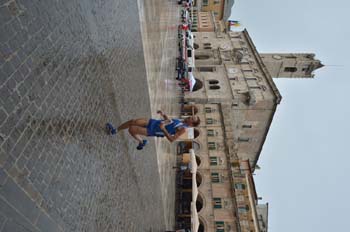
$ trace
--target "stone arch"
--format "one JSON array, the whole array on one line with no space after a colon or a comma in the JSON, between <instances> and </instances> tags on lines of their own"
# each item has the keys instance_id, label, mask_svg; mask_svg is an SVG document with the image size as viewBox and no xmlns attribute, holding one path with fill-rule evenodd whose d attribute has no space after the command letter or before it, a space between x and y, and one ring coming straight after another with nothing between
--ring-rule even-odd
<instances>
[{"instance_id":1,"label":"stone arch","mask_svg":"<svg viewBox=\"0 0 350 232\"><path fill-rule=\"evenodd\" d=\"M199 129L195 128L194 129L194 139L196 139L200 134L200 133Z\"/></svg>"},{"instance_id":2,"label":"stone arch","mask_svg":"<svg viewBox=\"0 0 350 232\"><path fill-rule=\"evenodd\" d=\"M217 80L211 79L210 81L209 79L209 84L218 84L220 82Z\"/></svg>"},{"instance_id":3,"label":"stone arch","mask_svg":"<svg viewBox=\"0 0 350 232\"><path fill-rule=\"evenodd\" d=\"M203 219L200 215L199 218L199 225L198 232L203 232L207 230L205 229L207 226L205 220L203 220Z\"/></svg>"},{"instance_id":4,"label":"stone arch","mask_svg":"<svg viewBox=\"0 0 350 232\"><path fill-rule=\"evenodd\" d=\"M196 206L197 212L200 212L204 207L204 203L205 203L203 198L201 194L198 194L196 202Z\"/></svg>"},{"instance_id":5,"label":"stone arch","mask_svg":"<svg viewBox=\"0 0 350 232\"><path fill-rule=\"evenodd\" d=\"M202 184L203 180L202 176L198 171L196 174L196 179L197 187L198 187Z\"/></svg>"},{"instance_id":6,"label":"stone arch","mask_svg":"<svg viewBox=\"0 0 350 232\"><path fill-rule=\"evenodd\" d=\"M206 54L197 54L199 55L195 55L195 59L198 60L206 60L210 58L210 56Z\"/></svg>"},{"instance_id":7,"label":"stone arch","mask_svg":"<svg viewBox=\"0 0 350 232\"><path fill-rule=\"evenodd\" d=\"M201 163L201 159L198 155L194 156L196 157L196 162L198 167L199 167Z\"/></svg>"},{"instance_id":8,"label":"stone arch","mask_svg":"<svg viewBox=\"0 0 350 232\"><path fill-rule=\"evenodd\" d=\"M220 86L216 85L212 85L208 88L214 90L220 89Z\"/></svg>"}]
</instances>

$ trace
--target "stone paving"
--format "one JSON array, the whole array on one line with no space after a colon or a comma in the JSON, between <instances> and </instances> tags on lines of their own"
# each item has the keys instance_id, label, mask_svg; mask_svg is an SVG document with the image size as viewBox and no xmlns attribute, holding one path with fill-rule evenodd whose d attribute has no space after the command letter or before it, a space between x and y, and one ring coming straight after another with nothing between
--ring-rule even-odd
<instances>
[{"instance_id":1,"label":"stone paving","mask_svg":"<svg viewBox=\"0 0 350 232\"><path fill-rule=\"evenodd\" d=\"M156 113L159 108L168 114L171 117L179 117L180 113L179 97L181 93L175 80L176 73L175 70L176 57L178 53L177 42L177 30L179 19L179 11L173 0L172 4L159 4L157 10L141 5L141 9L147 9L140 12L146 12L145 16L141 14L142 32L146 57L146 67L149 84L152 118L160 117ZM165 215L166 228L173 228L175 216L175 170L171 168L176 164L175 147L175 143L172 144L165 139L156 138L156 145L158 165L160 176L161 190ZM155 26L149 23L156 21L159 16L160 36L154 32ZM154 69L154 62L161 64Z\"/></svg>"},{"instance_id":2,"label":"stone paving","mask_svg":"<svg viewBox=\"0 0 350 232\"><path fill-rule=\"evenodd\" d=\"M34 1L22 0L0 0L0 231L163 231L173 226L173 172L170 168L175 158L172 154L173 145L166 141L152 140L141 153L135 149L136 143L124 132L114 137L106 136L104 129L105 122L110 121L117 124L134 117L150 117L159 107L173 115L178 115L176 100L177 93L173 79L176 49L175 39L178 10L175 1L167 1L79 0Z\"/></svg>"}]
</instances>

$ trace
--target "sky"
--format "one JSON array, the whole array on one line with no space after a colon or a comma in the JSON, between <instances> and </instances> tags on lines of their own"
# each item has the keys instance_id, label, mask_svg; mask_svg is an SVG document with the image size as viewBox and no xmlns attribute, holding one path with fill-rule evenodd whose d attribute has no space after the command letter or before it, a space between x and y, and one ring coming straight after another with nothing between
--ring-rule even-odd
<instances>
[{"instance_id":1,"label":"sky","mask_svg":"<svg viewBox=\"0 0 350 232\"><path fill-rule=\"evenodd\" d=\"M239 20L243 26L237 30L247 29L259 52L306 52L315 53L317 58L326 66L315 71L315 79L275 79L276 84L282 96L282 101L278 106L258 163L262 170L255 170L255 179L258 195L264 199L260 203L269 202L269 232L318 232L349 231L350 221L350 182L349 178L350 164L349 140L350 124L350 78L346 71L350 66L350 25L350 1L344 0L327 1L323 0L237 0L232 8L231 19Z\"/></svg>"}]
</instances>

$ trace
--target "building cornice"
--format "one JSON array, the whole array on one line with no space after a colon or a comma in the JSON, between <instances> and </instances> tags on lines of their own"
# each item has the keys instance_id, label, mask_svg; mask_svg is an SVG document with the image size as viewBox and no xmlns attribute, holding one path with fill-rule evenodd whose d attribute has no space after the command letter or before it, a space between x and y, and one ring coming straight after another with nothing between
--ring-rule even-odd
<instances>
[{"instance_id":1,"label":"building cornice","mask_svg":"<svg viewBox=\"0 0 350 232\"><path fill-rule=\"evenodd\" d=\"M276 98L275 101L278 105L281 101L282 97L270 74L267 69L262 60L247 30L245 28L242 32L245 36L250 46L255 57L258 62L258 64L266 77L266 81L267 80L269 85L273 91Z\"/></svg>"},{"instance_id":2,"label":"building cornice","mask_svg":"<svg viewBox=\"0 0 350 232\"><path fill-rule=\"evenodd\" d=\"M262 149L267 137L267 135L269 131L277 106L277 104L280 104L282 97L270 74L267 69L262 60L247 30L245 28L242 32L246 38L250 46L255 57L258 62L257 62L264 74L269 85L273 92L275 96L275 103L272 109L272 112L268 122L268 126L263 137L263 139L258 150L256 159L254 160L252 166L254 170L259 159Z\"/></svg>"}]
</instances>

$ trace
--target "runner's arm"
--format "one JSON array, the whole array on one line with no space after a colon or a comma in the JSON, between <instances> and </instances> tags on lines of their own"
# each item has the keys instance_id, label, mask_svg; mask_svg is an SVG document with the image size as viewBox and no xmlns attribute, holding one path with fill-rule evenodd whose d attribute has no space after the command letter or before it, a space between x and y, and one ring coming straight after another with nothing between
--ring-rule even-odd
<instances>
[{"instance_id":1,"label":"runner's arm","mask_svg":"<svg viewBox=\"0 0 350 232\"><path fill-rule=\"evenodd\" d=\"M160 110L158 110L157 113L161 115L163 118L165 120L169 122L171 121L167 115L165 114Z\"/></svg>"}]
</instances>

